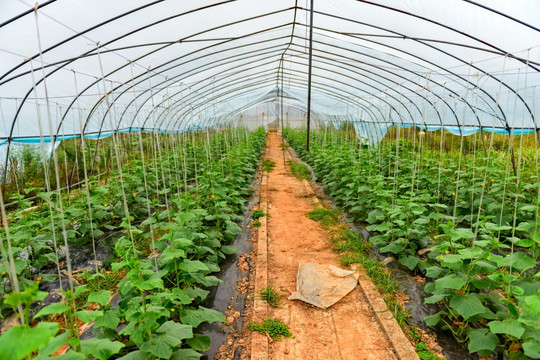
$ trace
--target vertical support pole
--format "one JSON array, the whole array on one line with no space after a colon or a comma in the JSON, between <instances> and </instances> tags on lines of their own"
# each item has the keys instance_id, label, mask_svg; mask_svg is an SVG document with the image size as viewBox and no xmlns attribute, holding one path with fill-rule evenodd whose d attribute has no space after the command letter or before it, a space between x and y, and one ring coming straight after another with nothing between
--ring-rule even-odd
<instances>
[{"instance_id":1,"label":"vertical support pole","mask_svg":"<svg viewBox=\"0 0 540 360\"><path fill-rule=\"evenodd\" d=\"M309 49L308 72L308 88L307 111L307 120L306 149L309 153L310 141L310 133L311 111L311 91L312 69L312 53L313 45L312 47L313 41L313 14L314 0L311 0L310 13L309 36Z\"/></svg>"},{"instance_id":2,"label":"vertical support pole","mask_svg":"<svg viewBox=\"0 0 540 360\"><path fill-rule=\"evenodd\" d=\"M284 60L282 55L281 62L281 72L280 83L281 81L280 88L280 107L281 105L280 113L281 127L282 133L282 137L283 135L284 124L283 119L283 75L284 77L283 72Z\"/></svg>"}]
</instances>

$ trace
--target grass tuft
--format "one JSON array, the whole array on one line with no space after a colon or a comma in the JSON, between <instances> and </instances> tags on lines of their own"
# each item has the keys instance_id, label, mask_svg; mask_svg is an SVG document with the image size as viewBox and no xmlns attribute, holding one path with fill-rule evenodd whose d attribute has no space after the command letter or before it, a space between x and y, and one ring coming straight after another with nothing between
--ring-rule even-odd
<instances>
[{"instance_id":1,"label":"grass tuft","mask_svg":"<svg viewBox=\"0 0 540 360\"><path fill-rule=\"evenodd\" d=\"M270 306L274 308L278 308L281 298L281 294L280 294L271 286L269 286L259 291L259 295L262 300L267 302Z\"/></svg>"},{"instance_id":2,"label":"grass tuft","mask_svg":"<svg viewBox=\"0 0 540 360\"><path fill-rule=\"evenodd\" d=\"M259 218L267 216L269 214L266 214L263 210L259 209L258 209L252 212L254 213L252 215L253 219L259 219Z\"/></svg>"},{"instance_id":3,"label":"grass tuft","mask_svg":"<svg viewBox=\"0 0 540 360\"><path fill-rule=\"evenodd\" d=\"M290 166L291 172L297 179L302 180L311 180L311 173L307 166L298 162L295 162L290 160L286 163Z\"/></svg>"},{"instance_id":4,"label":"grass tuft","mask_svg":"<svg viewBox=\"0 0 540 360\"><path fill-rule=\"evenodd\" d=\"M284 337L289 338L293 336L289 329L289 326L277 319L270 318L266 318L263 322L251 322L247 325L248 329L252 331L256 331L262 334L268 334L273 340L278 341L282 340Z\"/></svg>"},{"instance_id":5,"label":"grass tuft","mask_svg":"<svg viewBox=\"0 0 540 360\"><path fill-rule=\"evenodd\" d=\"M262 167L263 171L270 172L272 172L276 164L274 161L268 160L264 160L262 164Z\"/></svg>"},{"instance_id":6,"label":"grass tuft","mask_svg":"<svg viewBox=\"0 0 540 360\"><path fill-rule=\"evenodd\" d=\"M340 224L339 214L336 210L323 208L318 208L318 209L311 211L307 213L307 217L312 220L320 222L323 227L326 228Z\"/></svg>"}]
</instances>

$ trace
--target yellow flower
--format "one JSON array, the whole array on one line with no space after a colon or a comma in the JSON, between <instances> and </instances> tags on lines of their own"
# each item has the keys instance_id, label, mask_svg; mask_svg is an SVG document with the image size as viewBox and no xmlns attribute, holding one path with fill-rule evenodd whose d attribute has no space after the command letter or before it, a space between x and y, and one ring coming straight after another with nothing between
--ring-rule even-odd
<instances>
[{"instance_id":1,"label":"yellow flower","mask_svg":"<svg viewBox=\"0 0 540 360\"><path fill-rule=\"evenodd\" d=\"M454 197L456 195L454 191L452 194Z\"/></svg>"},{"instance_id":2,"label":"yellow flower","mask_svg":"<svg viewBox=\"0 0 540 360\"><path fill-rule=\"evenodd\" d=\"M491 179L492 184L494 181L494 179Z\"/></svg>"},{"instance_id":3,"label":"yellow flower","mask_svg":"<svg viewBox=\"0 0 540 360\"><path fill-rule=\"evenodd\" d=\"M171 308L170 311L173 312L176 310L173 308Z\"/></svg>"},{"instance_id":4,"label":"yellow flower","mask_svg":"<svg viewBox=\"0 0 540 360\"><path fill-rule=\"evenodd\" d=\"M484 187L484 183L482 183L481 186Z\"/></svg>"},{"instance_id":5,"label":"yellow flower","mask_svg":"<svg viewBox=\"0 0 540 360\"><path fill-rule=\"evenodd\" d=\"M443 260L443 255L441 253L440 258L440 260Z\"/></svg>"},{"instance_id":6,"label":"yellow flower","mask_svg":"<svg viewBox=\"0 0 540 360\"><path fill-rule=\"evenodd\" d=\"M212 194L211 197L212 199L215 198L215 195Z\"/></svg>"},{"instance_id":7,"label":"yellow flower","mask_svg":"<svg viewBox=\"0 0 540 360\"><path fill-rule=\"evenodd\" d=\"M194 301L196 299L192 298L191 297L191 301Z\"/></svg>"}]
</instances>

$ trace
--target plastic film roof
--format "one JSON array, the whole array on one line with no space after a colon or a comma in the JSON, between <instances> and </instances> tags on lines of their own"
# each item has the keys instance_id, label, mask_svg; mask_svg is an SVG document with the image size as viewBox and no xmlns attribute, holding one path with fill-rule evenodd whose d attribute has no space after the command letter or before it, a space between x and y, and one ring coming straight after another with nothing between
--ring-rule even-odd
<instances>
[{"instance_id":1,"label":"plastic film roof","mask_svg":"<svg viewBox=\"0 0 540 360\"><path fill-rule=\"evenodd\" d=\"M166 132L213 126L231 121L236 114L259 103L272 101L303 109L307 100L309 2L305 0L169 1L54 0L40 2L36 8L28 0L2 0L0 4L0 138L7 139L95 134L113 131L158 130ZM540 2L533 0L434 1L426 0L314 0L312 110L315 117L323 121L347 121L410 126L473 128L517 133L538 131L540 111Z\"/></svg>"}]
</instances>

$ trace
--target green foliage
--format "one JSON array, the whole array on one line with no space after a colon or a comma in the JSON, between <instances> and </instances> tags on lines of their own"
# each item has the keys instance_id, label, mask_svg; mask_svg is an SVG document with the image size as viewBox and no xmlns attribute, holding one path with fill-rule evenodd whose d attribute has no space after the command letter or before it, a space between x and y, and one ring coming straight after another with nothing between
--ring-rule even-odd
<instances>
[{"instance_id":1,"label":"green foliage","mask_svg":"<svg viewBox=\"0 0 540 360\"><path fill-rule=\"evenodd\" d=\"M318 209L308 212L307 215L308 218L315 221L320 222L323 227L328 228L332 226L338 225L340 222L339 218L339 214L336 210L323 208L318 208Z\"/></svg>"},{"instance_id":2,"label":"green foliage","mask_svg":"<svg viewBox=\"0 0 540 360\"><path fill-rule=\"evenodd\" d=\"M257 228L261 227L262 224L261 223L259 220L254 221L251 225L253 225L251 226Z\"/></svg>"},{"instance_id":3,"label":"green foliage","mask_svg":"<svg viewBox=\"0 0 540 360\"><path fill-rule=\"evenodd\" d=\"M269 216L263 210L259 209L258 209L254 211L252 215L253 219L257 219L256 220L262 217Z\"/></svg>"},{"instance_id":4,"label":"green foliage","mask_svg":"<svg viewBox=\"0 0 540 360\"><path fill-rule=\"evenodd\" d=\"M262 334L268 334L273 340L278 341L282 340L284 338L288 338L293 336L289 329L289 326L277 319L271 318L267 318L261 322L251 322L247 325L249 330L258 332Z\"/></svg>"},{"instance_id":5,"label":"green foliage","mask_svg":"<svg viewBox=\"0 0 540 360\"><path fill-rule=\"evenodd\" d=\"M281 298L282 296L271 286L269 286L260 290L259 291L259 296L262 300L267 302L270 306L274 308L278 308L280 303Z\"/></svg>"},{"instance_id":6,"label":"green foliage","mask_svg":"<svg viewBox=\"0 0 540 360\"><path fill-rule=\"evenodd\" d=\"M290 161L289 159L288 164L290 166L291 172L297 179L302 180L311 180L311 173L307 166L298 162Z\"/></svg>"},{"instance_id":7,"label":"green foliage","mask_svg":"<svg viewBox=\"0 0 540 360\"><path fill-rule=\"evenodd\" d=\"M262 163L262 167L263 171L270 172L272 172L276 165L277 164L273 161L269 160L264 160Z\"/></svg>"},{"instance_id":8,"label":"green foliage","mask_svg":"<svg viewBox=\"0 0 540 360\"><path fill-rule=\"evenodd\" d=\"M70 349L63 357L73 359L122 357L126 359L168 358L199 359L209 346L210 338L192 333L201 323L225 322L224 314L201 306L209 292L207 288L217 285L220 280L213 274L218 273L220 260L238 251L230 243L242 229L237 223L242 217L265 140L265 131L261 129L247 136L244 131L225 131L208 137L204 134L194 134L190 142L168 144L161 154L146 159L144 166L139 152L130 153L122 172L122 186L119 173L110 169L110 181L100 181L96 176L89 179L91 196L88 204L84 188L78 192L57 194L31 189L39 194L38 207L33 212L13 212L10 227L13 243L14 265L23 291L15 293L5 285L2 305L5 312L21 310L25 325L37 320L37 327L18 326L0 336L0 354L2 359L20 359L29 356L45 359L65 344ZM61 234L63 222L70 244L92 241L109 241L115 253L109 271L103 268L96 274L84 273L76 276L87 283L62 292L65 300L36 310L32 319L32 310L48 293L39 291L34 272L55 265L58 259L52 244L52 233ZM93 328L95 338L80 341L78 331L81 322L95 322ZM116 308L110 308L109 299L116 290L122 299ZM153 137L144 137L142 146L151 154ZM65 328L59 329L58 324L46 322L60 317L66 319ZM24 340L25 344L14 350L13 336ZM1 270L6 285L8 266L4 263ZM42 281L54 281L54 276L39 274ZM58 212L60 200L64 208L63 219ZM146 188L140 183L144 175L148 184ZM23 249L27 249L28 256L21 256ZM49 205L54 215L51 219ZM118 331L119 323L125 325Z\"/></svg>"},{"instance_id":9,"label":"green foliage","mask_svg":"<svg viewBox=\"0 0 540 360\"><path fill-rule=\"evenodd\" d=\"M535 160L538 156L538 149L524 149L519 182L511 170L510 153L494 151L488 157L472 148L464 148L467 154L426 146L419 151L419 144L407 139L383 142L376 147L362 147L347 131L313 132L310 152L305 152L305 131L285 129L284 135L300 156L309 163L335 203L372 233L370 241L383 254L393 255L405 269L428 279L424 290L430 295L424 302L441 306L442 311L425 319L428 326L440 326L450 331L460 342L469 341L469 351L483 355L490 354L498 347L510 356L510 349L523 349L513 356L533 356L540 337L540 316L538 262L540 255L540 227L538 193L540 178ZM351 245L336 238L335 251L342 253L342 263L361 262L374 276L381 271L360 253L352 250ZM391 281L385 284L384 277L376 281L378 288L393 288Z\"/></svg>"}]
</instances>

